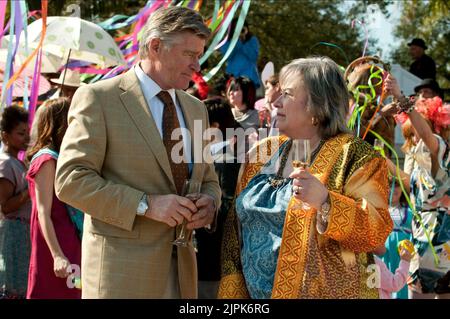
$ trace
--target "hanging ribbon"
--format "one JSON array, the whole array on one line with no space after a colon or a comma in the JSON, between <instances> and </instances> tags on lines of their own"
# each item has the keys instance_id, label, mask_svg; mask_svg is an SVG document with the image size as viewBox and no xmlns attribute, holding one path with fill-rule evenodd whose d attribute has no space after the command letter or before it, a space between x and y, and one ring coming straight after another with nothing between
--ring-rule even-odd
<instances>
[{"instance_id":1,"label":"hanging ribbon","mask_svg":"<svg viewBox=\"0 0 450 319\"><path fill-rule=\"evenodd\" d=\"M4 101L6 105L9 105L7 99L8 101L8 92L9 86L7 86L8 82L7 83L7 79L9 79L12 72L13 63L14 57L13 53L14 49L13 38L13 34L15 27L15 6L13 2L11 2L11 7L10 30L10 40L8 44L8 51L7 56L4 73L4 78L2 87L1 98L2 105Z\"/></svg>"},{"instance_id":2,"label":"hanging ribbon","mask_svg":"<svg viewBox=\"0 0 450 319\"><path fill-rule=\"evenodd\" d=\"M379 99L378 104L374 113L372 117L369 122L363 137L364 140L366 136L369 131L370 127L371 127L374 120L379 111L384 100L386 96L386 91L384 85L382 87L382 91ZM382 73L382 78L380 83L382 84L389 71L390 70L386 70L386 71Z\"/></svg>"},{"instance_id":3,"label":"hanging ribbon","mask_svg":"<svg viewBox=\"0 0 450 319\"><path fill-rule=\"evenodd\" d=\"M42 57L42 48L39 48L39 51L36 58L34 71L32 85L30 100L29 109L29 124L30 128L31 128L33 121L37 104L39 87L40 80L41 74L40 75L41 69L41 65L42 65L41 61Z\"/></svg>"},{"instance_id":4,"label":"hanging ribbon","mask_svg":"<svg viewBox=\"0 0 450 319\"><path fill-rule=\"evenodd\" d=\"M47 25L47 16L48 0L42 0L41 4L42 6L42 25L43 23L41 38L38 45L32 53L24 62L20 68L8 82L5 88L9 88L20 75L25 68L38 52L42 45L45 37ZM42 51L40 51L41 53L42 55Z\"/></svg>"},{"instance_id":5,"label":"hanging ribbon","mask_svg":"<svg viewBox=\"0 0 450 319\"><path fill-rule=\"evenodd\" d=\"M130 17L123 15L117 15L100 23L98 23L99 26L106 30L114 30L122 28L128 26L132 24L142 17L142 16L146 11L149 8L153 5L154 1L150 0L149 0L144 7L140 10L138 14ZM123 19L127 19L125 21L117 23L116 22Z\"/></svg>"},{"instance_id":6,"label":"hanging ribbon","mask_svg":"<svg viewBox=\"0 0 450 319\"><path fill-rule=\"evenodd\" d=\"M220 2L219 0L215 0L214 5L214 9L212 17L211 24L214 24L217 19L218 14L220 6Z\"/></svg>"},{"instance_id":7,"label":"hanging ribbon","mask_svg":"<svg viewBox=\"0 0 450 319\"><path fill-rule=\"evenodd\" d=\"M218 16L216 20L212 23L208 25L214 35L221 28L224 21L232 9L235 4L236 0L227 0L227 3L226 1L223 8L222 6L219 10Z\"/></svg>"},{"instance_id":8,"label":"hanging ribbon","mask_svg":"<svg viewBox=\"0 0 450 319\"><path fill-rule=\"evenodd\" d=\"M329 46L338 49L341 54L342 52L342 55L344 58L347 66L349 63L349 62L348 58L343 49L339 46L335 44L326 42L319 42L315 44L309 49L311 50L317 46L322 45Z\"/></svg>"},{"instance_id":9,"label":"hanging ribbon","mask_svg":"<svg viewBox=\"0 0 450 319\"><path fill-rule=\"evenodd\" d=\"M5 29L6 31L6 26L4 30L4 23L6 15L6 11L7 1L0 1L0 32L1 30L0 39L0 44L2 39Z\"/></svg>"},{"instance_id":10,"label":"hanging ribbon","mask_svg":"<svg viewBox=\"0 0 450 319\"><path fill-rule=\"evenodd\" d=\"M227 51L220 62L213 68L204 76L204 80L207 82L218 72L224 63L232 52L239 38L240 34L240 32L243 26L250 6L251 2L250 0L246 1L243 1L243 6L242 6L240 14L233 37L230 42L230 45Z\"/></svg>"},{"instance_id":11,"label":"hanging ribbon","mask_svg":"<svg viewBox=\"0 0 450 319\"><path fill-rule=\"evenodd\" d=\"M31 128L33 121L36 109L38 102L38 95L40 79L41 75L42 57L42 44L44 40L46 32L47 24L47 19L48 1L46 0L41 1L42 23L42 32L40 41L37 48L34 51L28 58L25 62L29 63L31 59L34 55L37 55L34 71L31 93L30 99L29 110L29 118L30 128ZM24 63L22 67L27 64Z\"/></svg>"},{"instance_id":12,"label":"hanging ribbon","mask_svg":"<svg viewBox=\"0 0 450 319\"><path fill-rule=\"evenodd\" d=\"M28 18L32 18L34 22L34 20L40 19L40 15L41 10L35 10L28 14ZM0 34L0 41L4 35L9 29L10 25L10 21L9 20L6 26ZM0 4L4 4L6 7L7 1L0 1ZM3 17L3 12L0 11L0 13Z\"/></svg>"},{"instance_id":13,"label":"hanging ribbon","mask_svg":"<svg viewBox=\"0 0 450 319\"><path fill-rule=\"evenodd\" d=\"M351 129L353 129L357 119L358 121L358 134L359 136L359 131L360 117L365 111L368 105L372 104L376 97L376 92L375 87L381 85L383 80L382 73L382 69L379 69L374 72L374 66L372 65L370 70L370 74L367 85L363 84L359 85L352 91L354 100L356 105L349 121L348 126ZM364 97L364 101L363 105L358 104L362 96ZM368 89L370 93L361 93ZM375 80L380 80L377 82L373 81Z\"/></svg>"},{"instance_id":14,"label":"hanging ribbon","mask_svg":"<svg viewBox=\"0 0 450 319\"><path fill-rule=\"evenodd\" d=\"M158 0L160 1L155 1L155 3L148 9L145 12L139 19L137 22L133 32L132 41L133 45L136 45L138 42L138 35L141 30L145 25L151 13L153 13L153 12L164 4L164 1Z\"/></svg>"},{"instance_id":15,"label":"hanging ribbon","mask_svg":"<svg viewBox=\"0 0 450 319\"><path fill-rule=\"evenodd\" d=\"M192 8L198 12L203 2L202 0L167 1L160 0L156 1L148 1L145 7L141 9L137 15L130 17L122 15L111 18L99 24L103 29L110 30L116 29L133 24L131 28L131 32L114 39L124 55L124 59L128 62L126 66L116 66L115 68L102 70L91 68L79 68L80 72L86 73L86 78L91 77L88 75L97 74L91 78L89 83L115 76L130 68L138 58L138 53L139 47L138 40L142 37L143 28L150 15L162 6L166 7L174 5ZM207 50L200 61L201 64L219 47L223 45L228 39L227 32L235 13L240 5L244 3L246 8L244 12L248 11L249 1L237 0L226 0L222 7L219 0L215 0L213 17L206 23L215 35ZM242 26L237 26L238 36ZM231 52L235 44L228 49Z\"/></svg>"},{"instance_id":16,"label":"hanging ribbon","mask_svg":"<svg viewBox=\"0 0 450 319\"><path fill-rule=\"evenodd\" d=\"M20 1L21 11L23 12L22 17L23 30L25 42L24 51L26 57L29 53L28 48L28 39L27 16L28 9L27 5L25 1ZM23 106L27 111L29 108L28 87L29 77L25 76L24 85L23 102ZM31 15L29 14L28 14L29 17Z\"/></svg>"},{"instance_id":17,"label":"hanging ribbon","mask_svg":"<svg viewBox=\"0 0 450 319\"><path fill-rule=\"evenodd\" d=\"M240 2L236 2L233 6L234 7L230 7L230 10L224 21L224 22L220 30L211 42L208 49L207 50L203 55L199 61L200 65L202 65L217 48L217 44L221 41L228 29L229 25L230 25L235 14L240 5ZM240 30L239 29L239 33L238 36L240 34Z\"/></svg>"},{"instance_id":18,"label":"hanging ribbon","mask_svg":"<svg viewBox=\"0 0 450 319\"><path fill-rule=\"evenodd\" d=\"M362 22L356 19L353 19L351 23L351 27L354 28L355 24L355 22L358 22L363 28L365 32L365 43L362 55L363 58L365 55L366 49L368 44L369 34L368 36L368 31L366 25Z\"/></svg>"},{"instance_id":19,"label":"hanging ribbon","mask_svg":"<svg viewBox=\"0 0 450 319\"><path fill-rule=\"evenodd\" d=\"M409 193L405 189L400 172L400 168L398 155L393 147L388 143L378 134L371 130L369 131L378 139L383 142L386 147L391 151L395 158L396 174L396 178L397 178L403 193L416 221L419 223L426 236L428 243L430 246L434 259L435 265L438 266L439 264L439 259L436 252L434 245L432 243L430 235L428 230L423 223L422 217L416 212L415 208L410 199Z\"/></svg>"}]
</instances>

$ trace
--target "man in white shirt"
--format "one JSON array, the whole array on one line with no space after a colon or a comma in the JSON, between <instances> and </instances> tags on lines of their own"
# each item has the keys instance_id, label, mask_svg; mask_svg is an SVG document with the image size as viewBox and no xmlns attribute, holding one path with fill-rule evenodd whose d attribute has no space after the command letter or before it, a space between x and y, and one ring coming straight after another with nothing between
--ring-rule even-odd
<instances>
[{"instance_id":1,"label":"man in white shirt","mask_svg":"<svg viewBox=\"0 0 450 319\"><path fill-rule=\"evenodd\" d=\"M220 205L220 189L213 165L193 156L195 142L206 147L208 141L194 141L194 121L200 121L204 130L208 128L207 111L201 102L184 92L194 72L200 69L199 60L210 32L199 13L186 8L172 7L153 12L146 25L139 48L140 61L135 67L120 76L80 88L74 96L69 114L69 126L62 145L58 161L55 188L60 199L86 213L82 251L82 298L197 298L197 279L195 253L190 237L187 247L177 247L172 244L186 218L188 231L203 227L214 226L217 209ZM187 178L202 183L200 197L195 202L181 195L182 185ZM182 130L182 141L175 141L172 132Z\"/></svg>"}]
</instances>

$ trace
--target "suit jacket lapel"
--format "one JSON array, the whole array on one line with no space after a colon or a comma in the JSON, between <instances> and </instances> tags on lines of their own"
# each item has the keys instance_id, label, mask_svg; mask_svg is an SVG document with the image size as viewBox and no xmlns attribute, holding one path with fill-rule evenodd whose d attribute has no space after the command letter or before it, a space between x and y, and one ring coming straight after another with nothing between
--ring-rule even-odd
<instances>
[{"instance_id":1,"label":"suit jacket lapel","mask_svg":"<svg viewBox=\"0 0 450 319\"><path fill-rule=\"evenodd\" d=\"M123 77L119 87L124 91L120 96L122 102L129 113L139 131L144 138L164 172L172 182L175 191L175 187L166 150L159 133L158 129L149 109L138 80L133 69L130 69Z\"/></svg>"}]
</instances>

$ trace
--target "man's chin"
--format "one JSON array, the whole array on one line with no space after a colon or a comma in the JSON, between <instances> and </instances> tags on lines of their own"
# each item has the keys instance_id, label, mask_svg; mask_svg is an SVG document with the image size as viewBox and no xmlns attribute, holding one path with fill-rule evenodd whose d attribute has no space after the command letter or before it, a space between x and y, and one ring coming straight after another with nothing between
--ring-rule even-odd
<instances>
[{"instance_id":1,"label":"man's chin","mask_svg":"<svg viewBox=\"0 0 450 319\"><path fill-rule=\"evenodd\" d=\"M180 83L180 84L175 86L174 89L183 90L185 90L189 88L189 82L185 83Z\"/></svg>"}]
</instances>

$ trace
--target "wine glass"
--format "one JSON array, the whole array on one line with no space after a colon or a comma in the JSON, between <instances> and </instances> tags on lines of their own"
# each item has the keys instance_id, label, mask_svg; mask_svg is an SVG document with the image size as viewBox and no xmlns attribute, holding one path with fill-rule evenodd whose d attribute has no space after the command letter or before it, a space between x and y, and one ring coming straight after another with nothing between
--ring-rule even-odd
<instances>
[{"instance_id":1,"label":"wine glass","mask_svg":"<svg viewBox=\"0 0 450 319\"><path fill-rule=\"evenodd\" d=\"M375 139L374 142L374 148L375 150L380 152L383 156L385 156L384 147L384 142L378 139Z\"/></svg>"},{"instance_id":2,"label":"wine glass","mask_svg":"<svg viewBox=\"0 0 450 319\"><path fill-rule=\"evenodd\" d=\"M309 167L311 163L311 158L310 139L294 139L292 146L292 165L294 169L301 168L305 169ZM298 204L300 205L300 208L307 209L311 207L307 204L303 202Z\"/></svg>"},{"instance_id":3,"label":"wine glass","mask_svg":"<svg viewBox=\"0 0 450 319\"><path fill-rule=\"evenodd\" d=\"M202 183L191 179L186 179L184 183L181 196L188 198L195 203L200 197ZM187 236L186 232L186 228L187 220L183 219L180 232L177 238L173 242L174 245L182 247L187 247L189 242Z\"/></svg>"}]
</instances>

